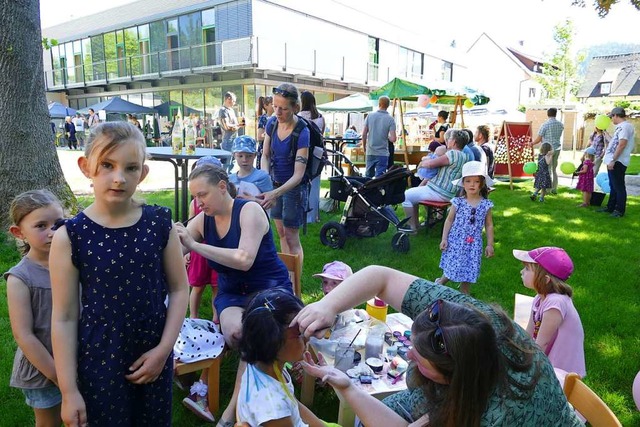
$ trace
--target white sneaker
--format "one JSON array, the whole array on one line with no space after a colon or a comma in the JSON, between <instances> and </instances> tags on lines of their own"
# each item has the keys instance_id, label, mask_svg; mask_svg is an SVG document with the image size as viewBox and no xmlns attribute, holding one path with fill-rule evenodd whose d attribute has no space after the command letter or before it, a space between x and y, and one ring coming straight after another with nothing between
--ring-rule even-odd
<instances>
[{"instance_id":1,"label":"white sneaker","mask_svg":"<svg viewBox=\"0 0 640 427\"><path fill-rule=\"evenodd\" d=\"M207 386L200 381L198 381L191 386L191 394L182 400L183 405L189 409L201 419L214 423L215 419L209 410L207 404Z\"/></svg>"}]
</instances>

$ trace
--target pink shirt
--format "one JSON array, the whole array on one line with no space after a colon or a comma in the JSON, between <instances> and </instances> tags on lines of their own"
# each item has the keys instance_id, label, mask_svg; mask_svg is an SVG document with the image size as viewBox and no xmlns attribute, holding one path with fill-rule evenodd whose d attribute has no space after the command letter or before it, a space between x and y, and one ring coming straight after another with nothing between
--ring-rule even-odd
<instances>
[{"instance_id":1,"label":"pink shirt","mask_svg":"<svg viewBox=\"0 0 640 427\"><path fill-rule=\"evenodd\" d=\"M560 313L563 320L560 325L556 334L552 339L547 349L546 353L553 367L567 371L577 373L583 378L586 374L585 360L584 353L584 332L579 315L573 304L572 299L566 295L553 293L547 295L543 301L540 295L536 295L533 301L532 308L534 324L534 339L536 338L542 319L544 312L551 309L557 309Z\"/></svg>"}]
</instances>

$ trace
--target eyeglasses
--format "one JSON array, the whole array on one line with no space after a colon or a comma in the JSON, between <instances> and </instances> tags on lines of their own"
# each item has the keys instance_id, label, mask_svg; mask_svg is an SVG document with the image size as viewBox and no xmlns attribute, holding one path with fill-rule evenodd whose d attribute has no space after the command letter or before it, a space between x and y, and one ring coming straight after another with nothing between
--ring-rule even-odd
<instances>
[{"instance_id":1,"label":"eyeglasses","mask_svg":"<svg viewBox=\"0 0 640 427\"><path fill-rule=\"evenodd\" d=\"M444 334L439 322L439 316L443 301L442 299L437 299L432 305L430 309L428 317L431 322L436 324L436 328L431 338L431 344L433 351L437 354L448 354Z\"/></svg>"},{"instance_id":2,"label":"eyeglasses","mask_svg":"<svg viewBox=\"0 0 640 427\"><path fill-rule=\"evenodd\" d=\"M297 93L293 93L283 89L276 87L277 88L273 88L272 93L275 95L280 95L286 98L298 99L297 98Z\"/></svg>"},{"instance_id":3,"label":"eyeglasses","mask_svg":"<svg viewBox=\"0 0 640 427\"><path fill-rule=\"evenodd\" d=\"M469 219L469 223L471 224L475 224L476 218L476 208L472 208L470 214L471 212L471 217Z\"/></svg>"}]
</instances>

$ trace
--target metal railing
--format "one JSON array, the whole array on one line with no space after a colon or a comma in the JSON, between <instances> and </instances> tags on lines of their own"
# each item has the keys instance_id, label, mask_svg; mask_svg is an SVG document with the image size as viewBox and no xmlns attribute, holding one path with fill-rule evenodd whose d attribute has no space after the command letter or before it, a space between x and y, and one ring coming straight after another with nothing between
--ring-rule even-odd
<instances>
[{"instance_id":1,"label":"metal railing","mask_svg":"<svg viewBox=\"0 0 640 427\"><path fill-rule=\"evenodd\" d=\"M325 79L376 86L382 85L395 75L389 67L382 67L377 64L356 60L351 56L342 55L333 49L311 49L307 46L288 42L273 41L266 38L249 37L176 48L145 54L140 54L54 69L45 71L45 83L47 91L130 81L161 78L165 76L178 76L202 73L210 73L229 68L252 68L282 71L292 74L300 74Z\"/></svg>"}]
</instances>

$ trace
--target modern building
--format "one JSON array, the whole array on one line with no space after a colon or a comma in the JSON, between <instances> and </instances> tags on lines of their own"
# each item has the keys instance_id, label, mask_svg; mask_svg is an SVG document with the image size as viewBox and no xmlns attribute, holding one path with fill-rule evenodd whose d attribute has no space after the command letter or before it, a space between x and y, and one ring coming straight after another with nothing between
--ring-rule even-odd
<instances>
[{"instance_id":1,"label":"modern building","mask_svg":"<svg viewBox=\"0 0 640 427\"><path fill-rule=\"evenodd\" d=\"M68 103L72 108L81 109L115 96L149 107L162 106L161 125L168 125L178 108L208 118L215 117L226 91L236 92L239 112L246 116L248 133L254 132L257 97L270 94L272 88L282 82L290 82L315 94L318 103L328 102L355 92L368 92L395 77L432 81L437 80L454 81L454 77L464 75L464 67L447 59L441 54L428 53L420 40L371 17L334 1L320 13L310 9L323 1L303 2L288 0L140 0L133 3L43 29L43 37L57 40L59 44L44 52L45 83L49 99ZM337 122L334 132L343 131Z\"/></svg>"}]
</instances>

